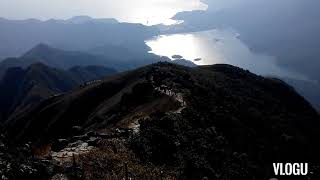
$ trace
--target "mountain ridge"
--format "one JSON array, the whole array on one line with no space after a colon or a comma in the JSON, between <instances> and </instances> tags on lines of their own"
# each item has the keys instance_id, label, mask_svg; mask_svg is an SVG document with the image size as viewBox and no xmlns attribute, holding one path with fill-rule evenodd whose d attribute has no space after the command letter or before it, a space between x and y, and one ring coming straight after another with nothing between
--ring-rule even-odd
<instances>
[{"instance_id":1,"label":"mountain ridge","mask_svg":"<svg viewBox=\"0 0 320 180\"><path fill-rule=\"evenodd\" d=\"M141 171L131 170L142 178L153 174L139 174L140 171L149 172L150 168L156 168L165 167L166 172L170 172L176 177L187 179L200 179L204 177L211 179L228 176L237 179L247 179L254 176L259 179L265 179L273 176L271 162L315 162L320 159L318 152L320 148L318 144L320 121L319 115L305 99L301 96L290 86L280 80L267 78L253 74L248 71L229 65L222 65L203 66L191 68L163 62L146 66L135 70L127 71L72 91L61 96L43 102L32 110L21 114L9 120L5 125L9 132L9 137L13 140L34 142L39 147L53 143L60 139L67 143L71 144L78 141L83 142L98 136L102 144L93 147L93 151L84 157L80 156L79 162L93 162L95 168L91 169L80 163L80 168L93 179L99 177L95 169L101 168L105 169L107 165L99 163L101 159L110 157L104 153L119 152L133 154L136 159L124 159L130 155L125 155L116 161L110 172L123 161L128 161L131 166L139 166ZM73 132L74 127L82 129L80 136ZM146 167L140 167L141 164L153 164ZM105 171L103 177L108 177L109 171ZM116 141L117 146L109 145ZM115 151L108 151L114 147ZM54 148L60 147L58 143Z\"/></svg>"}]
</instances>

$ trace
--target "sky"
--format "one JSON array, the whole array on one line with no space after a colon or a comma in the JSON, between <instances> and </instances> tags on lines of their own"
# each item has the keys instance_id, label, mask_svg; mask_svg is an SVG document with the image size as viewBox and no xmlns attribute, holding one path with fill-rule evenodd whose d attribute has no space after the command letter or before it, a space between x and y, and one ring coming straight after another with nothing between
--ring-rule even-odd
<instances>
[{"instance_id":1,"label":"sky","mask_svg":"<svg viewBox=\"0 0 320 180\"><path fill-rule=\"evenodd\" d=\"M73 17L73 16L86 15L96 18L115 18L122 22L129 22L147 24L151 25L160 23L169 24L175 23L170 18L180 11L203 10L207 9L207 5L198 0L0 0L0 17L11 19L27 19L32 18L44 20L51 19L67 19Z\"/></svg>"}]
</instances>

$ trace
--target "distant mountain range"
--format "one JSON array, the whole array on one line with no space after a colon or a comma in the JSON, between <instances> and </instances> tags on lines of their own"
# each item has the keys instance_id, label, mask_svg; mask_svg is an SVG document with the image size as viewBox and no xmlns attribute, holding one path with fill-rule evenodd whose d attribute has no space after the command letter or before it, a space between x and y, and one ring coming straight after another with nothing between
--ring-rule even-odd
<instances>
[{"instance_id":1,"label":"distant mountain range","mask_svg":"<svg viewBox=\"0 0 320 180\"><path fill-rule=\"evenodd\" d=\"M39 23L50 22L54 22L68 24L78 24L93 23L108 24L119 23L116 19L110 18L106 18L96 19L89 16L84 16L75 16L71 18L66 20L62 20L52 19L46 21L42 21L37 19L16 20L11 20L3 18L0 18L0 22L3 23L22 23L20 24L29 23Z\"/></svg>"},{"instance_id":2,"label":"distant mountain range","mask_svg":"<svg viewBox=\"0 0 320 180\"><path fill-rule=\"evenodd\" d=\"M127 57L135 55L131 58L136 59L142 55L148 54L148 48L145 44L144 41L159 33L157 27L148 27L140 24L120 23L113 19L96 19L86 16L78 16L67 20L54 20L42 21L34 19L24 20L14 20L0 19L0 46L0 60L9 57L15 57L20 56L24 53L38 44L44 43L56 48L75 51L89 51L101 47L106 46L121 47L119 49L128 48L132 51Z\"/></svg>"},{"instance_id":3,"label":"distant mountain range","mask_svg":"<svg viewBox=\"0 0 320 180\"><path fill-rule=\"evenodd\" d=\"M0 62L0 79L8 68L13 67L20 67L25 68L35 63L42 63L53 68L64 69L66 70L75 66L85 66L94 65L107 66L108 64L112 64L102 57L91 55L87 53L72 51L66 51L50 47L44 44L39 44L27 52L19 58L8 58Z\"/></svg>"},{"instance_id":4,"label":"distant mountain range","mask_svg":"<svg viewBox=\"0 0 320 180\"><path fill-rule=\"evenodd\" d=\"M104 24L102 23L109 24L113 24L120 23L115 19L111 18L107 18L95 19L89 16L76 16L74 17L73 17L69 19L64 21L65 20L60 20L60 22L71 23L75 24L92 23L99 23Z\"/></svg>"},{"instance_id":5,"label":"distant mountain range","mask_svg":"<svg viewBox=\"0 0 320 180\"><path fill-rule=\"evenodd\" d=\"M115 46L106 46L95 49L90 52L72 51L68 51L55 48L49 46L45 44L38 44L30 50L25 53L19 58L7 58L0 62L0 80L6 70L11 67L21 67L25 68L34 63L42 63L48 66L60 69L67 69L71 68L75 66L88 66L92 65L110 67L119 71L121 71L135 68L160 61L171 61L170 58L157 56L153 54L145 54L139 58L135 57L133 53L127 49ZM187 66L197 66L190 61L184 59L180 59L171 62Z\"/></svg>"},{"instance_id":6,"label":"distant mountain range","mask_svg":"<svg viewBox=\"0 0 320 180\"><path fill-rule=\"evenodd\" d=\"M78 65L82 66L95 65L105 65L106 63L104 58L76 51L66 51L54 48L51 47L45 44L40 44L25 53L21 58L22 60L20 61L26 61L29 63L40 62L45 64L49 66L63 69L67 69Z\"/></svg>"}]
</instances>

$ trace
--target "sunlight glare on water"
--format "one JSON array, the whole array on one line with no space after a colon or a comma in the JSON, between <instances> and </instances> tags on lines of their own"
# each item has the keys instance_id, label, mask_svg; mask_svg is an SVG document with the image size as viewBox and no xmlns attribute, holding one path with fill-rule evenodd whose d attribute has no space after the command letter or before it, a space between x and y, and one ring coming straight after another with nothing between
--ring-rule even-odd
<instances>
[{"instance_id":1,"label":"sunlight glare on water","mask_svg":"<svg viewBox=\"0 0 320 180\"><path fill-rule=\"evenodd\" d=\"M161 35L146 41L146 43L151 49L150 53L153 53L162 56L166 56L170 58L174 55L181 55L183 58L191 61L198 65L227 64L229 64L247 69L257 74L266 75L286 77L290 77L298 79L304 79L301 75L282 68L277 65L275 57L269 55L252 52L239 38L239 34L233 30L229 29L221 30L214 29L216 30L203 31L191 33L177 34Z\"/></svg>"}]
</instances>

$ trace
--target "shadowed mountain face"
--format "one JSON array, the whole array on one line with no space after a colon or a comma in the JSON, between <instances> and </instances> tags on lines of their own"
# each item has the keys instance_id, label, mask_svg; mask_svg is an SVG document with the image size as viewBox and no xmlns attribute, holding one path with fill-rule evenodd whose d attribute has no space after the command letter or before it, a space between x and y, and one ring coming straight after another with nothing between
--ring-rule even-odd
<instances>
[{"instance_id":1,"label":"shadowed mountain face","mask_svg":"<svg viewBox=\"0 0 320 180\"><path fill-rule=\"evenodd\" d=\"M58 68L63 69L68 69L74 66L81 65L79 66L97 65L101 65L105 64L105 62L103 58L80 52L65 51L49 47L49 46L44 44L40 44L35 47L26 53L20 58L25 59L31 63L38 62L40 62L49 66Z\"/></svg>"},{"instance_id":2,"label":"shadowed mountain face","mask_svg":"<svg viewBox=\"0 0 320 180\"><path fill-rule=\"evenodd\" d=\"M0 82L0 100L1 98L0 107L0 121L3 121L8 118L13 114L17 114L21 111L25 111L35 106L43 100L51 96L66 92L85 82L98 79L116 73L116 71L112 69L97 66L77 67L72 68L69 70L61 70L49 67L42 64L39 63L31 65L25 69L18 67L8 68L1 81Z\"/></svg>"},{"instance_id":3,"label":"shadowed mountain face","mask_svg":"<svg viewBox=\"0 0 320 180\"><path fill-rule=\"evenodd\" d=\"M86 132L92 131L83 137L98 133L104 132L100 145L87 155L79 157L79 165L84 174L93 179L109 176L112 171L122 166L123 162L128 162L131 172L142 179L159 177L149 172L157 173L160 167L165 167L165 177L176 177L184 179L222 179L226 178L235 179L270 179L272 174L272 162L316 162L320 160L319 152L320 148L318 144L320 123L319 115L294 89L280 80L261 77L239 68L228 65L218 65L190 68L167 63L158 63L135 70L119 74L88 86L76 89L62 96L47 100L32 110L23 112L18 116L11 118L5 125L8 129L11 138L21 141L31 141L41 145L48 144L58 138L74 139L73 127L81 127ZM117 127L120 133L125 128L128 136L115 136L111 135ZM106 160L115 164L111 166L101 160ZM102 174L98 169L105 169ZM136 159L131 159L133 153Z\"/></svg>"}]
</instances>

